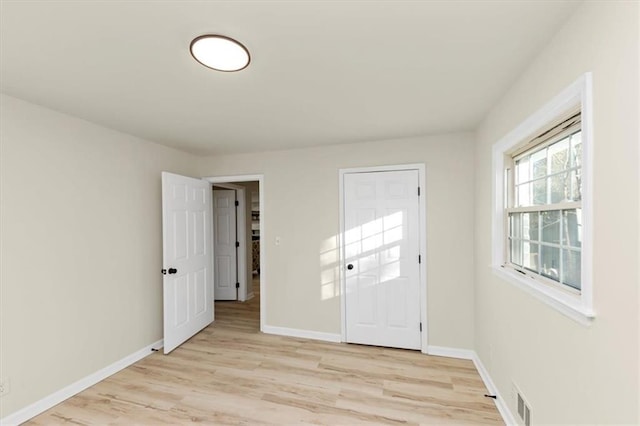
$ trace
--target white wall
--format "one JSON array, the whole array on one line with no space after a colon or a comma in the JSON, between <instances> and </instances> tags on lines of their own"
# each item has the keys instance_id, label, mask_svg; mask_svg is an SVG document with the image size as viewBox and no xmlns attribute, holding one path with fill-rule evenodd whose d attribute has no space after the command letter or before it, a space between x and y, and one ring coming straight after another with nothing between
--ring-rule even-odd
<instances>
[{"instance_id":1,"label":"white wall","mask_svg":"<svg viewBox=\"0 0 640 426\"><path fill-rule=\"evenodd\" d=\"M0 400L0 417L4 417L162 338L161 213L161 170L190 175L195 160L192 156L3 95L0 106L1 271L0 324L1 339L0 366L2 377L10 380L10 393Z\"/></svg>"},{"instance_id":2,"label":"white wall","mask_svg":"<svg viewBox=\"0 0 640 426\"><path fill-rule=\"evenodd\" d=\"M261 243L267 257L263 268L267 283L267 325L340 334L340 301L339 297L337 237L339 230L339 204L338 169L389 164L426 163L427 177L427 244L429 344L459 348L473 348L473 156L474 142L470 134L456 134L295 150L203 158L199 159L199 175L204 176L221 176L245 174L264 174L265 212L264 216L266 237ZM273 240L278 235L282 244L276 247Z\"/></svg>"},{"instance_id":3,"label":"white wall","mask_svg":"<svg viewBox=\"0 0 640 426\"><path fill-rule=\"evenodd\" d=\"M479 128L476 161L476 287L475 341L476 349L504 397L508 398L511 411L516 412L511 395L511 382L517 383L532 407L532 423L537 424L583 424L640 423L639 364L639 273L637 265L639 252L638 95L639 68L638 63L638 2L611 2L585 2L494 108ZM581 326L492 274L489 269L491 250L491 146L586 71L593 71L594 115L594 306L598 316L590 327Z\"/></svg>"}]
</instances>

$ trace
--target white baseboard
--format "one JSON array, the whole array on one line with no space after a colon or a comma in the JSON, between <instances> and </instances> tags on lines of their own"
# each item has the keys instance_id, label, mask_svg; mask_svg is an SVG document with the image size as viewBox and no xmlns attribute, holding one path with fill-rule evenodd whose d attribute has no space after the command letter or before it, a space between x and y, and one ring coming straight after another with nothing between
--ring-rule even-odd
<instances>
[{"instance_id":1,"label":"white baseboard","mask_svg":"<svg viewBox=\"0 0 640 426\"><path fill-rule=\"evenodd\" d=\"M513 414L510 410L506 401L499 392L491 378L487 370L480 359L475 351L472 359L488 391L497 397L494 402L506 425L518 425Z\"/></svg>"},{"instance_id":2,"label":"white baseboard","mask_svg":"<svg viewBox=\"0 0 640 426\"><path fill-rule=\"evenodd\" d=\"M440 356L460 359L473 360L475 356L475 352L473 350L445 347L428 345L427 348L427 355Z\"/></svg>"},{"instance_id":3,"label":"white baseboard","mask_svg":"<svg viewBox=\"0 0 640 426\"><path fill-rule=\"evenodd\" d=\"M499 392L492 380L488 372L475 351L471 350L437 346L427 346L427 355L441 356L468 360L472 360L489 393L496 396L494 402L506 425L518 425L513 414L510 410L506 401Z\"/></svg>"},{"instance_id":4,"label":"white baseboard","mask_svg":"<svg viewBox=\"0 0 640 426\"><path fill-rule=\"evenodd\" d=\"M250 292L246 297L245 301L251 300L255 296L253 292Z\"/></svg>"},{"instance_id":5,"label":"white baseboard","mask_svg":"<svg viewBox=\"0 0 640 426\"><path fill-rule=\"evenodd\" d=\"M281 335L283 336L303 338L333 342L341 342L341 336L338 332L337 334L298 329L297 329L264 325L261 330L267 334Z\"/></svg>"},{"instance_id":6,"label":"white baseboard","mask_svg":"<svg viewBox=\"0 0 640 426\"><path fill-rule=\"evenodd\" d=\"M163 339L162 339L119 360L108 366L89 375L59 390L48 396L1 419L0 420L0 425L5 426L19 425L49 409L112 375L133 364L143 358L153 353L152 349L158 349L163 347Z\"/></svg>"}]
</instances>

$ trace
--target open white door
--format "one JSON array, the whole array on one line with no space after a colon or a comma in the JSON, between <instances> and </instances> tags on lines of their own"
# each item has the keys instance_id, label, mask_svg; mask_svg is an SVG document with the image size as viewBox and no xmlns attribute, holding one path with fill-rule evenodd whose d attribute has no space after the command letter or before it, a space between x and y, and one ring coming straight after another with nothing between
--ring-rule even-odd
<instances>
[{"instance_id":1,"label":"open white door","mask_svg":"<svg viewBox=\"0 0 640 426\"><path fill-rule=\"evenodd\" d=\"M214 237L215 276L214 283L214 294L215 300L237 300L237 243L236 232L237 223L236 200L236 190L215 190L213 193Z\"/></svg>"},{"instance_id":2,"label":"open white door","mask_svg":"<svg viewBox=\"0 0 640 426\"><path fill-rule=\"evenodd\" d=\"M344 222L345 226L344 241L346 289L346 342L411 349L421 349L421 322L419 253L419 200L418 195L419 175L417 170L362 173L349 173L344 175Z\"/></svg>"},{"instance_id":3,"label":"open white door","mask_svg":"<svg viewBox=\"0 0 640 426\"><path fill-rule=\"evenodd\" d=\"M163 172L162 177L163 232L163 299L164 313L164 354L168 353L212 322L214 318L212 297L213 291L211 192L210 183L201 180Z\"/></svg>"}]
</instances>

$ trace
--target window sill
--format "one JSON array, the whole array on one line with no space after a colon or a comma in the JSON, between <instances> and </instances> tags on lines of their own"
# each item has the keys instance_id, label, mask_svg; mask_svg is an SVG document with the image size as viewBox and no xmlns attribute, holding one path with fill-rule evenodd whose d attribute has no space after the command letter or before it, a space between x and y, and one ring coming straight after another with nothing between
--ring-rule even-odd
<instances>
[{"instance_id":1,"label":"window sill","mask_svg":"<svg viewBox=\"0 0 640 426\"><path fill-rule=\"evenodd\" d=\"M551 288L517 272L509 268L498 265L492 265L491 267L494 274L512 284L522 289L567 317L585 326L589 326L595 318L595 314L592 309L583 306L580 299L576 297Z\"/></svg>"}]
</instances>

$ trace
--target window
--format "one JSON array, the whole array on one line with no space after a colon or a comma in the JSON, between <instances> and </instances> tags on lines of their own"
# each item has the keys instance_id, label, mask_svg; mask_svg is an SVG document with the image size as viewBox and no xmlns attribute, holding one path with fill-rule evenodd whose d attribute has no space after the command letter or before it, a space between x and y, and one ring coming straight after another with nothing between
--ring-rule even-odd
<instances>
[{"instance_id":1,"label":"window","mask_svg":"<svg viewBox=\"0 0 640 426\"><path fill-rule=\"evenodd\" d=\"M593 317L590 260L592 251L590 233L591 204L590 189L590 153L591 135L590 75L586 74L494 146L494 165L493 267L497 273L572 318L587 325Z\"/></svg>"},{"instance_id":2,"label":"window","mask_svg":"<svg viewBox=\"0 0 640 426\"><path fill-rule=\"evenodd\" d=\"M536 143L505 158L506 169L507 195L506 199L507 253L506 262L519 272L550 285L560 284L559 288L580 293L581 287L582 193L581 183L582 161L581 114L577 111L557 126L544 132L543 136L536 138Z\"/></svg>"}]
</instances>

